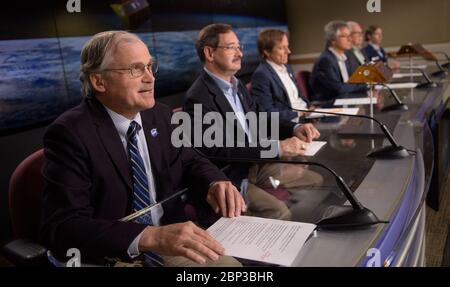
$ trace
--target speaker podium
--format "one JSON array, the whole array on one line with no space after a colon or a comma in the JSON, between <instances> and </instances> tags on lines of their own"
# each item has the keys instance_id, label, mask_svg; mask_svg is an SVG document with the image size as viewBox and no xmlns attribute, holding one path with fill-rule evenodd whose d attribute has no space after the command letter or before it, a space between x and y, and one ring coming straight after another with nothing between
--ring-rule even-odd
<instances>
[{"instance_id":1,"label":"speaker podium","mask_svg":"<svg viewBox=\"0 0 450 287\"><path fill-rule=\"evenodd\" d=\"M405 111L409 108L402 102L394 91L390 87L386 85L393 77L393 71L386 65L381 61L375 62L370 62L366 64L359 66L356 70L351 76L347 83L352 84L365 84L369 85L370 89L370 96L373 97L373 92L375 85L381 85L387 88L396 102L396 104L384 107L382 110L383 112L392 111ZM371 105L371 115L373 115L373 109Z\"/></svg>"}]
</instances>

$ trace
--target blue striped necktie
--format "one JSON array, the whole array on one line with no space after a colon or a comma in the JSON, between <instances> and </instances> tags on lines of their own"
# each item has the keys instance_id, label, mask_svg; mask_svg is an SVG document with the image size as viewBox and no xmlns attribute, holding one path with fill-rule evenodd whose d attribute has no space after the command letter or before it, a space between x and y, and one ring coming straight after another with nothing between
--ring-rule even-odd
<instances>
[{"instance_id":1,"label":"blue striped necktie","mask_svg":"<svg viewBox=\"0 0 450 287\"><path fill-rule=\"evenodd\" d=\"M137 134L140 127L138 123L134 121L132 121L127 132L128 142L128 150L133 180L133 189L134 195L133 206L133 210L137 211L149 206L149 205L154 203L154 201L150 196L149 186L147 174L144 163L139 151L138 146L138 139ZM152 222L143 222L143 223L152 224Z\"/></svg>"},{"instance_id":2,"label":"blue striped necktie","mask_svg":"<svg viewBox=\"0 0 450 287\"><path fill-rule=\"evenodd\" d=\"M133 192L134 196L133 203L133 211L135 212L145 208L151 204L155 203L155 199L151 198L149 189L150 187L144 163L138 148L138 139L137 134L141 126L136 122L132 120L127 132L128 143L127 147L128 151L132 174L133 182ZM163 263L162 258L157 254L150 252L146 252L144 255L147 260L146 261L152 266L161 266ZM138 223L150 225L153 225L150 211L134 220Z\"/></svg>"}]
</instances>

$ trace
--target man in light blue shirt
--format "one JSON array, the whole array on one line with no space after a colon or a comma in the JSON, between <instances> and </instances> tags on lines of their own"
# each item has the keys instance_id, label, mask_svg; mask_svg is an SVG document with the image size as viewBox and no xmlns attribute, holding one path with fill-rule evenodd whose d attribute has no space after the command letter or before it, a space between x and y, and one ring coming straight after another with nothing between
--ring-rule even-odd
<instances>
[{"instance_id":1,"label":"man in light blue shirt","mask_svg":"<svg viewBox=\"0 0 450 287\"><path fill-rule=\"evenodd\" d=\"M321 135L312 124L296 124L290 121L281 120L277 123L267 122L257 119L257 126L276 130L279 137L265 138L258 134L259 130L253 129L249 125L252 121L246 122L242 114L267 114L264 110L260 109L245 87L234 75L241 69L241 60L243 56L243 50L238 38L229 25L225 24L212 24L205 27L200 31L196 44L197 53L203 64L204 68L201 74L186 93L184 107L184 111L190 114L194 129L201 125L204 132L209 126L195 120L203 117L209 112L213 112L219 115L224 125L223 145L203 146L199 148L207 155L225 159L217 165L223 164L228 158L244 158L257 159L264 158L264 152L267 148L262 144L269 139L275 148L276 152L271 154L271 158L281 158L286 159L304 154L309 143ZM248 182L249 186L246 194L249 205L249 212L253 211L257 215L274 218L285 219L290 219L290 215L285 204L257 186L258 179L264 172L251 172L259 168L254 165L247 163L235 164L227 170L229 178L245 193L244 187ZM306 185L318 184L321 180L319 175L304 171L297 174L296 180ZM245 145L242 147L234 135L234 129L241 130L245 132ZM238 121L229 121L227 117L229 114L236 115ZM200 105L202 114L195 116ZM232 133L227 129L227 125L233 126ZM265 182L270 181L266 177ZM248 176L255 173L253 177ZM266 118L270 119L271 114ZM234 139L227 142L230 138Z\"/></svg>"}]
</instances>

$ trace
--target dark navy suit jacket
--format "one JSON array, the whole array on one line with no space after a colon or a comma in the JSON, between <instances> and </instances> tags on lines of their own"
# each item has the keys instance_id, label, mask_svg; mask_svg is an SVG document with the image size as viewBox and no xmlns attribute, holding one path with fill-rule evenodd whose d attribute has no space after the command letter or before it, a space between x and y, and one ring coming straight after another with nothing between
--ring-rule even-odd
<instances>
[{"instance_id":1,"label":"dark navy suit jacket","mask_svg":"<svg viewBox=\"0 0 450 287\"><path fill-rule=\"evenodd\" d=\"M270 64L263 60L259 65L253 74L251 80L252 94L260 106L268 112L279 112L280 118L286 121L289 121L299 116L298 113L290 109L291 105L287 91L281 80L276 72ZM298 88L294 72L289 65L285 65L289 75L297 90L300 97L309 105L309 101L303 96Z\"/></svg>"},{"instance_id":2,"label":"dark navy suit jacket","mask_svg":"<svg viewBox=\"0 0 450 287\"><path fill-rule=\"evenodd\" d=\"M378 53L372 46L368 44L363 50L364 52L367 56L370 61L376 61L380 60L386 63L388 59L385 51L381 46L380 49L383 56L381 56Z\"/></svg>"},{"instance_id":3,"label":"dark navy suit jacket","mask_svg":"<svg viewBox=\"0 0 450 287\"><path fill-rule=\"evenodd\" d=\"M348 84L343 82L337 59L333 53L327 48L321 55L315 63L310 78L310 84L313 91L313 101L329 101L335 99L335 98L352 96L348 94L367 91L367 86L363 84ZM350 73L351 69L347 59L347 69ZM351 75L349 72L349 78Z\"/></svg>"},{"instance_id":4,"label":"dark navy suit jacket","mask_svg":"<svg viewBox=\"0 0 450 287\"><path fill-rule=\"evenodd\" d=\"M78 106L61 115L54 123L49 126L44 136L45 163L43 169L43 174L46 184L44 191L42 211L41 241L56 254L64 258L68 249L74 247L79 249L84 258L93 261L99 261L106 257L128 259L127 251L131 242L147 226L131 222L120 222L119 219L131 213L133 196L131 171L127 155L113 121L101 103L95 99L85 100ZM155 182L157 201L164 199L184 187L196 187L191 190L192 196L205 199L209 185L212 181L227 180L226 176L207 160L200 157L189 148L175 148L171 143L171 132L174 127L170 124L171 114L169 107L156 103L154 107L141 113L143 128L147 143ZM183 204L180 198L176 198L164 205L164 214L161 224L185 221Z\"/></svg>"}]
</instances>

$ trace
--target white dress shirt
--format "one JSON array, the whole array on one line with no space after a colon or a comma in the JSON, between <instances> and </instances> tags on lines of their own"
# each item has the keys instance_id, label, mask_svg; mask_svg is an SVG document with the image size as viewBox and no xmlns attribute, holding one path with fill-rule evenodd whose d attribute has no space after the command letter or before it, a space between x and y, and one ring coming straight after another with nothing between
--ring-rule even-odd
<instances>
[{"instance_id":1,"label":"white dress shirt","mask_svg":"<svg viewBox=\"0 0 450 287\"><path fill-rule=\"evenodd\" d=\"M347 68L346 64L347 58L345 55L346 54L340 54L337 52L331 47L329 47L329 49L335 56L338 62L339 67L344 84L345 83L348 81L349 77Z\"/></svg>"},{"instance_id":2,"label":"white dress shirt","mask_svg":"<svg viewBox=\"0 0 450 287\"><path fill-rule=\"evenodd\" d=\"M380 46L369 42L368 44L373 47L373 49L377 52L380 57L380 58L384 58L386 56L382 53L381 48Z\"/></svg>"},{"instance_id":3,"label":"white dress shirt","mask_svg":"<svg viewBox=\"0 0 450 287\"><path fill-rule=\"evenodd\" d=\"M290 76L288 71L285 65L279 65L269 60L266 60L269 65L273 68L281 81L287 93L290 102L291 108L298 109L307 109L307 103L299 96L298 89L295 83Z\"/></svg>"},{"instance_id":4,"label":"white dress shirt","mask_svg":"<svg viewBox=\"0 0 450 287\"><path fill-rule=\"evenodd\" d=\"M205 67L204 69L206 73L212 77L215 82L216 82L231 106L238 121L241 127L245 132L250 143L252 142L251 131L247 123L245 115L245 111L238 95L238 79L233 75L230 83L218 77L212 73Z\"/></svg>"},{"instance_id":5,"label":"white dress shirt","mask_svg":"<svg viewBox=\"0 0 450 287\"><path fill-rule=\"evenodd\" d=\"M121 140L124 149L128 157L127 140L127 132L131 122L133 120L139 124L140 128L137 132L137 138L138 136L137 144L139 151L144 163L148 179L150 196L156 201L156 194L155 183L153 175L151 166L150 157L146 140L143 130L142 122L141 117L139 112L135 118L131 120L113 111L105 106L106 110L110 116L116 128ZM151 214L153 225L158 226L160 225L160 220L164 213L163 209L161 205L159 205L152 209ZM130 245L128 249L128 253L130 257L134 257L139 255L138 244L142 233L136 237Z\"/></svg>"},{"instance_id":6,"label":"white dress shirt","mask_svg":"<svg viewBox=\"0 0 450 287\"><path fill-rule=\"evenodd\" d=\"M361 49L356 47L353 47L352 50L360 65L366 64L365 63L365 57Z\"/></svg>"}]
</instances>

